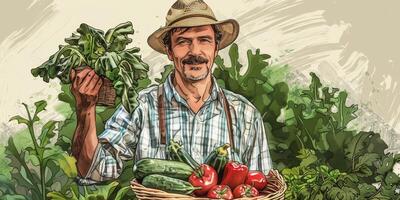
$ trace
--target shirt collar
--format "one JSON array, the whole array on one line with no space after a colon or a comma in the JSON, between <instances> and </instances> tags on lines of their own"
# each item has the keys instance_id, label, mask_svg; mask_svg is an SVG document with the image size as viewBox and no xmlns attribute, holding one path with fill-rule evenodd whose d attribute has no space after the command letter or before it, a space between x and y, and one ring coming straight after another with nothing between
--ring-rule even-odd
<instances>
[{"instance_id":1,"label":"shirt collar","mask_svg":"<svg viewBox=\"0 0 400 200\"><path fill-rule=\"evenodd\" d=\"M179 94L176 90L172 83L173 73L175 72L173 72L169 74L166 81L164 85L164 89L167 100L170 102L172 101L172 98L176 98L174 99L179 102L186 103L186 102ZM216 78L212 75L212 88L210 96L207 100L208 101L213 101L217 99L218 99L220 90L221 90L219 86L218 85Z\"/></svg>"}]
</instances>

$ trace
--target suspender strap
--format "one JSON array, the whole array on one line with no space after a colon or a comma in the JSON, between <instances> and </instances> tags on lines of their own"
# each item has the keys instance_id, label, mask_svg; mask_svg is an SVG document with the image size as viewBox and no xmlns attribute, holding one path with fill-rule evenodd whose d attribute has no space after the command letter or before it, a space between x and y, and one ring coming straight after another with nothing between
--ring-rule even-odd
<instances>
[{"instance_id":1,"label":"suspender strap","mask_svg":"<svg viewBox=\"0 0 400 200\"><path fill-rule=\"evenodd\" d=\"M235 146L234 142L233 131L232 122L231 113L229 108L229 104L226 97L224 93L221 88L220 97L222 97L224 109L227 120L228 129L229 135L229 139L231 147L231 151L234 150L235 150Z\"/></svg>"},{"instance_id":2,"label":"suspender strap","mask_svg":"<svg viewBox=\"0 0 400 200\"><path fill-rule=\"evenodd\" d=\"M157 105L158 110L159 126L161 139L160 143L165 145L166 143L166 124L165 115L164 102L164 98L163 96L164 90L161 84L158 88L158 97L157 95L158 103L158 107Z\"/></svg>"},{"instance_id":3,"label":"suspender strap","mask_svg":"<svg viewBox=\"0 0 400 200\"><path fill-rule=\"evenodd\" d=\"M158 111L159 124L160 134L161 138L160 139L161 144L166 144L166 125L164 103L164 94L163 96L164 90L161 84L158 88L158 93L157 97L158 101L158 107L157 105ZM233 133L232 120L228 102L226 97L222 90L221 89L220 96L222 99L225 113L227 120L228 130L229 136L229 140L231 147L232 151L233 150L235 149Z\"/></svg>"}]
</instances>

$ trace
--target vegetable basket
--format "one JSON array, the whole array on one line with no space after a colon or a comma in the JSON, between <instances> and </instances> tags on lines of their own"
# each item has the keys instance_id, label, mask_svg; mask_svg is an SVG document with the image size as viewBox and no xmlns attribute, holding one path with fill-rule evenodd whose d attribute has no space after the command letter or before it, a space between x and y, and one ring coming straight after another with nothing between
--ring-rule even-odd
<instances>
[{"instance_id":1,"label":"vegetable basket","mask_svg":"<svg viewBox=\"0 0 400 200\"><path fill-rule=\"evenodd\" d=\"M260 191L260 196L252 198L239 198L242 199L246 199L253 200L251 199L268 200L279 200L284 199L284 194L287 188L286 184L283 178L277 170L271 170L267 176L269 183L263 191ZM131 183L131 188L135 193L137 198L141 200L150 200L173 199L187 199L196 200L207 199L209 198L194 197L186 195L172 193L168 193L157 189L147 188L138 183L137 181L133 180Z\"/></svg>"},{"instance_id":2,"label":"vegetable basket","mask_svg":"<svg viewBox=\"0 0 400 200\"><path fill-rule=\"evenodd\" d=\"M113 86L111 81L107 78L103 78L103 84L100 89L98 96L98 98L97 105L106 106L114 106L116 97L116 92Z\"/></svg>"}]
</instances>

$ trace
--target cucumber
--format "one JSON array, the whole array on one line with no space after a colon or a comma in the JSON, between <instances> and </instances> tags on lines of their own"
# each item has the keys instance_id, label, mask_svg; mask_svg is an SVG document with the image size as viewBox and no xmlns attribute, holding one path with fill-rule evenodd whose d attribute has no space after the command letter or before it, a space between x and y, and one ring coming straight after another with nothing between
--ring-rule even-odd
<instances>
[{"instance_id":1,"label":"cucumber","mask_svg":"<svg viewBox=\"0 0 400 200\"><path fill-rule=\"evenodd\" d=\"M154 175L149 175L143 178L142 185L149 188L157 189L172 193L185 194L189 195L190 194L195 190L197 189L201 189L201 187L193 187L189 182L165 176L156 174L152 174Z\"/></svg>"},{"instance_id":2,"label":"cucumber","mask_svg":"<svg viewBox=\"0 0 400 200\"><path fill-rule=\"evenodd\" d=\"M168 151L172 160L183 162L187 164L194 170L198 168L199 168L200 165L195 161L183 147L182 145L178 143L171 139L168 147Z\"/></svg>"},{"instance_id":3,"label":"cucumber","mask_svg":"<svg viewBox=\"0 0 400 200\"><path fill-rule=\"evenodd\" d=\"M182 162L168 160L156 159L145 158L140 160L135 164L134 169L134 174L137 179L143 179L145 176L153 174L158 174L162 175L183 180L188 180L189 176L191 175L193 171L191 167L188 165Z\"/></svg>"},{"instance_id":4,"label":"cucumber","mask_svg":"<svg viewBox=\"0 0 400 200\"><path fill-rule=\"evenodd\" d=\"M225 166L229 160L228 154L228 150L227 150L230 146L231 145L227 143L223 145L219 147L218 147L211 152L205 160L205 162L204 163L211 166L217 171L218 175L218 177L223 177L223 173Z\"/></svg>"}]
</instances>

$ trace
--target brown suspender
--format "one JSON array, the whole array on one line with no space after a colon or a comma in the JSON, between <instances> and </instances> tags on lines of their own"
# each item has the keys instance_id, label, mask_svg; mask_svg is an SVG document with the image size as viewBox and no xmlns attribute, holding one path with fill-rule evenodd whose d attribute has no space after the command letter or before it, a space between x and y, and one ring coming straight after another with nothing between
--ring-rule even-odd
<instances>
[{"instance_id":1,"label":"brown suspender","mask_svg":"<svg viewBox=\"0 0 400 200\"><path fill-rule=\"evenodd\" d=\"M233 133L232 120L230 111L229 106L229 104L226 97L224 93L221 88L220 95L223 99L224 109L227 120L228 129L229 135L229 139L231 147L229 147L233 150L235 149Z\"/></svg>"},{"instance_id":2,"label":"brown suspender","mask_svg":"<svg viewBox=\"0 0 400 200\"><path fill-rule=\"evenodd\" d=\"M165 145L166 143L166 123L165 116L164 101L163 94L164 90L161 84L158 88L158 92L157 96L158 102L158 109L159 125L161 140L161 144Z\"/></svg>"},{"instance_id":3,"label":"brown suspender","mask_svg":"<svg viewBox=\"0 0 400 200\"><path fill-rule=\"evenodd\" d=\"M164 102L164 98L163 96L164 90L162 86L159 86L158 89L157 100L158 98L158 104L157 109L158 107L159 126L161 139L160 140L161 144L166 144L166 124L165 115ZM222 97L224 109L227 120L228 129L229 135L229 140L231 147L231 149L235 149L234 143L233 132L232 121L231 114L229 108L229 104L223 91L221 89L220 94L221 99Z\"/></svg>"}]
</instances>

